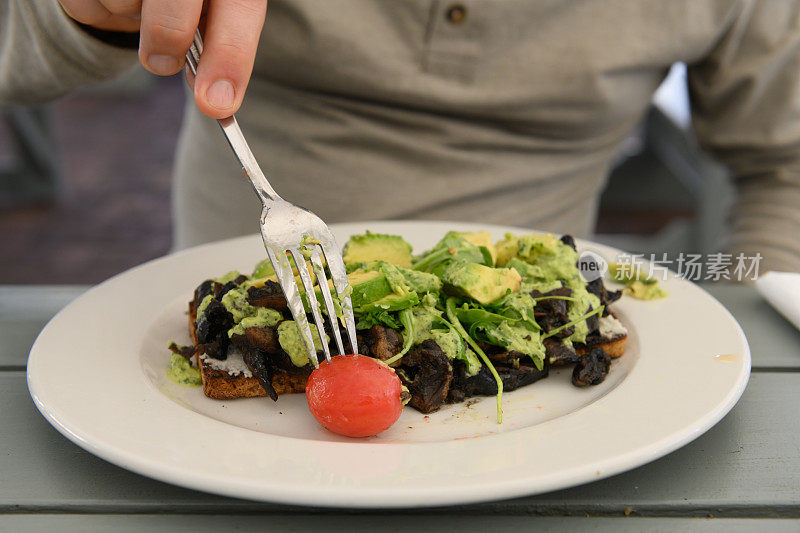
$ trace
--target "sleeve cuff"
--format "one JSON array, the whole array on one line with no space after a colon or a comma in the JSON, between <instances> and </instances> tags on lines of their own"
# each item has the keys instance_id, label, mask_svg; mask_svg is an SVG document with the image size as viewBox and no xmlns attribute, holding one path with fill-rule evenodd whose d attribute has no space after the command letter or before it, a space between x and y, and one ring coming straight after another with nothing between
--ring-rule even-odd
<instances>
[{"instance_id":1,"label":"sleeve cuff","mask_svg":"<svg viewBox=\"0 0 800 533\"><path fill-rule=\"evenodd\" d=\"M111 31L99 29L76 21L72 21L86 33L98 40L115 47L131 50L137 50L139 45L139 40L140 36L139 32L131 32L133 33Z\"/></svg>"},{"instance_id":2,"label":"sleeve cuff","mask_svg":"<svg viewBox=\"0 0 800 533\"><path fill-rule=\"evenodd\" d=\"M65 13L57 1L35 3L38 14L37 19L41 21L42 28L46 41L45 46L54 57L50 61L60 60L64 67L90 82L104 81L125 72L137 62L138 55L135 49L116 46L87 32L73 19ZM136 36L138 43L138 34L131 34Z\"/></svg>"}]
</instances>

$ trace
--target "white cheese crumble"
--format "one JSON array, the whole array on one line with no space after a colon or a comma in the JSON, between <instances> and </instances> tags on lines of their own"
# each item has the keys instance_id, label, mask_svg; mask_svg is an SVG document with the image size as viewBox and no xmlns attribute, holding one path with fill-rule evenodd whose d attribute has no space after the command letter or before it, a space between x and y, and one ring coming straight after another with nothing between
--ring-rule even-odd
<instances>
[{"instance_id":1,"label":"white cheese crumble","mask_svg":"<svg viewBox=\"0 0 800 533\"><path fill-rule=\"evenodd\" d=\"M209 356L205 353L200 355L200 359L214 369L226 372L230 375L235 376L242 374L247 378L252 377L252 373L245 363L241 351L234 346L230 344L227 354L226 360L219 360Z\"/></svg>"},{"instance_id":2,"label":"white cheese crumble","mask_svg":"<svg viewBox=\"0 0 800 533\"><path fill-rule=\"evenodd\" d=\"M627 335L628 332L624 325L616 318L611 315L599 318L599 332L602 338L612 338L624 335Z\"/></svg>"}]
</instances>

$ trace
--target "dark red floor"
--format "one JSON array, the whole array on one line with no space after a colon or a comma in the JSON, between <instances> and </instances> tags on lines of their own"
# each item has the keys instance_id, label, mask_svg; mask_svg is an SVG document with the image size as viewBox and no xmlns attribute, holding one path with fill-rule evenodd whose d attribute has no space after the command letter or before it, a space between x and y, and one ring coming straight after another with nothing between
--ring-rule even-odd
<instances>
[{"instance_id":1,"label":"dark red floor","mask_svg":"<svg viewBox=\"0 0 800 533\"><path fill-rule=\"evenodd\" d=\"M170 249L171 225L169 208L170 174L184 98L182 81L176 78L158 80L153 90L139 97L85 95L69 97L52 104L52 115L63 172L63 192L53 204L6 209L0 212L0 283L95 283L130 267L166 253ZM0 139L0 151L7 150Z\"/></svg>"}]
</instances>

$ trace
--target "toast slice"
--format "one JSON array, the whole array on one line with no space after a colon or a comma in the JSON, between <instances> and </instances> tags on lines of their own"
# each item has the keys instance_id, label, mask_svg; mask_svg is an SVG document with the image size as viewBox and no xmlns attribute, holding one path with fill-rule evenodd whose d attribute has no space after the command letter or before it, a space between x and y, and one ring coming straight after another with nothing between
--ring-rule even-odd
<instances>
[{"instance_id":1,"label":"toast slice","mask_svg":"<svg viewBox=\"0 0 800 533\"><path fill-rule=\"evenodd\" d=\"M600 328L599 335L588 336L586 344L576 344L574 347L578 356L584 355L592 348L597 347L601 347L612 359L620 357L624 352L627 344L628 336L628 331L615 315L611 314L600 319ZM551 357L550 361L552 365L559 366L575 363L574 356L572 358L562 359Z\"/></svg>"},{"instance_id":2,"label":"toast slice","mask_svg":"<svg viewBox=\"0 0 800 533\"><path fill-rule=\"evenodd\" d=\"M200 371L203 385L203 392L208 398L225 400L242 398L263 397L268 395L256 378L246 366L239 353L231 353L226 361L218 361L203 354L195 354L196 364ZM309 373L291 374L277 370L272 377L271 383L278 395L283 394L304 392ZM196 326L196 308L193 302L189 302L189 330L193 344L197 346Z\"/></svg>"},{"instance_id":3,"label":"toast slice","mask_svg":"<svg viewBox=\"0 0 800 533\"><path fill-rule=\"evenodd\" d=\"M584 355L591 348L597 346L601 347L612 359L617 358L623 355L627 342L628 336L627 334L590 345L577 346L576 352L580 355Z\"/></svg>"}]
</instances>

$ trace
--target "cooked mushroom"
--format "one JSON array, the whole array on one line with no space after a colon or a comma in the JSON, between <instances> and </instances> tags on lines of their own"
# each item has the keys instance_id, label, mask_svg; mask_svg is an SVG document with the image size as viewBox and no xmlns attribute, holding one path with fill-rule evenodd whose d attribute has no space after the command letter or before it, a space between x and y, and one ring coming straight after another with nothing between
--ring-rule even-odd
<instances>
[{"instance_id":1,"label":"cooked mushroom","mask_svg":"<svg viewBox=\"0 0 800 533\"><path fill-rule=\"evenodd\" d=\"M171 352L181 356L187 359L191 359L195 355L197 348L194 346L185 346L179 345L174 342L171 342L168 347Z\"/></svg>"},{"instance_id":2,"label":"cooked mushroom","mask_svg":"<svg viewBox=\"0 0 800 533\"><path fill-rule=\"evenodd\" d=\"M536 302L535 314L554 315L563 320L568 322L568 300L560 299L544 299ZM567 287L561 287L544 293L537 290L531 291L530 295L535 299L551 296L555 296L568 297L572 296L572 290Z\"/></svg>"},{"instance_id":3,"label":"cooked mushroom","mask_svg":"<svg viewBox=\"0 0 800 533\"><path fill-rule=\"evenodd\" d=\"M455 361L454 377L447 400L450 404L460 402L469 397L477 395L484 395L488 396L497 394L497 382L488 368L483 365L475 376L466 376L466 366L460 361ZM519 364L518 368L502 365L494 365L502 381L504 391L511 391L539 380L549 375L549 362L545 359L542 370L538 370L532 363L529 357L518 352L508 352L515 354Z\"/></svg>"},{"instance_id":4,"label":"cooked mushroom","mask_svg":"<svg viewBox=\"0 0 800 533\"><path fill-rule=\"evenodd\" d=\"M526 364L520 364L519 368L505 367L497 367L496 369L503 383L504 391L512 391L518 388L525 386L545 377L549 374L549 362L545 359L542 370L537 369L529 360ZM494 388L496 394L496 385Z\"/></svg>"},{"instance_id":5,"label":"cooked mushroom","mask_svg":"<svg viewBox=\"0 0 800 533\"><path fill-rule=\"evenodd\" d=\"M514 368L518 368L520 364L520 357L526 357L525 354L512 350L510 351L503 351L492 353L487 355L494 364L500 364Z\"/></svg>"},{"instance_id":6,"label":"cooked mushroom","mask_svg":"<svg viewBox=\"0 0 800 533\"><path fill-rule=\"evenodd\" d=\"M580 357L572 347L566 345L559 339L551 338L544 339L544 344L547 357L551 364L562 365L577 363Z\"/></svg>"},{"instance_id":7,"label":"cooked mushroom","mask_svg":"<svg viewBox=\"0 0 800 533\"><path fill-rule=\"evenodd\" d=\"M381 360L386 360L397 354L402 350L403 344L403 336L398 332L391 328L376 324L372 326L369 330L362 332L361 339L361 344L364 354Z\"/></svg>"},{"instance_id":8,"label":"cooked mushroom","mask_svg":"<svg viewBox=\"0 0 800 533\"><path fill-rule=\"evenodd\" d=\"M584 354L576 364L573 371L572 380L574 386L581 387L600 384L605 378L609 370L611 362L611 358L600 346L591 348L588 353Z\"/></svg>"},{"instance_id":9,"label":"cooked mushroom","mask_svg":"<svg viewBox=\"0 0 800 533\"><path fill-rule=\"evenodd\" d=\"M574 250L576 250L576 244L574 238L570 235L566 234L562 236L560 240L565 244L570 247Z\"/></svg>"},{"instance_id":10,"label":"cooked mushroom","mask_svg":"<svg viewBox=\"0 0 800 533\"><path fill-rule=\"evenodd\" d=\"M265 354L256 349L247 349L242 352L244 362L251 371L267 394L273 401L277 401L278 395L271 383L271 373L266 361Z\"/></svg>"},{"instance_id":11,"label":"cooked mushroom","mask_svg":"<svg viewBox=\"0 0 800 533\"><path fill-rule=\"evenodd\" d=\"M196 333L198 344L202 346L204 353L214 358L222 360L226 359L229 342L227 332L234 324L233 318L224 305L214 298L205 308L203 312L197 317L196 326Z\"/></svg>"},{"instance_id":12,"label":"cooked mushroom","mask_svg":"<svg viewBox=\"0 0 800 533\"><path fill-rule=\"evenodd\" d=\"M247 301L252 305L256 307L264 307L279 310L283 310L288 309L287 301L278 283L273 281L266 281L263 287L250 287L247 291Z\"/></svg>"},{"instance_id":13,"label":"cooked mushroom","mask_svg":"<svg viewBox=\"0 0 800 533\"><path fill-rule=\"evenodd\" d=\"M196 309L207 295L217 295L222 287L221 284L213 280L209 279L200 284L195 290L194 295L193 304Z\"/></svg>"},{"instance_id":14,"label":"cooked mushroom","mask_svg":"<svg viewBox=\"0 0 800 533\"><path fill-rule=\"evenodd\" d=\"M252 327L245 329L245 336L249 343L254 347L268 354L278 353L281 349L278 341L278 337L275 329L267 326L261 327Z\"/></svg>"},{"instance_id":15,"label":"cooked mushroom","mask_svg":"<svg viewBox=\"0 0 800 533\"><path fill-rule=\"evenodd\" d=\"M609 313L608 306L620 298L622 294L622 290L612 291L608 291L603 282L602 278L599 278L587 283L586 287L588 292L595 295L605 307L603 311L603 316L608 316Z\"/></svg>"},{"instance_id":16,"label":"cooked mushroom","mask_svg":"<svg viewBox=\"0 0 800 533\"><path fill-rule=\"evenodd\" d=\"M438 409L446 401L453 376L453 367L449 359L435 341L429 339L424 341L409 351L403 358L398 374L405 383L411 395L410 404L423 413L429 413Z\"/></svg>"},{"instance_id":17,"label":"cooked mushroom","mask_svg":"<svg viewBox=\"0 0 800 533\"><path fill-rule=\"evenodd\" d=\"M558 299L544 299L538 301L534 309L534 315L538 324L546 331L550 331L567 323L570 321L568 314L568 300ZM567 287L562 287L543 293L535 289L530 293L533 298L540 298L550 296L561 296L568 297L572 296L572 290ZM568 337L574 333L574 326L570 326L554 335L555 337L560 339Z\"/></svg>"}]
</instances>

